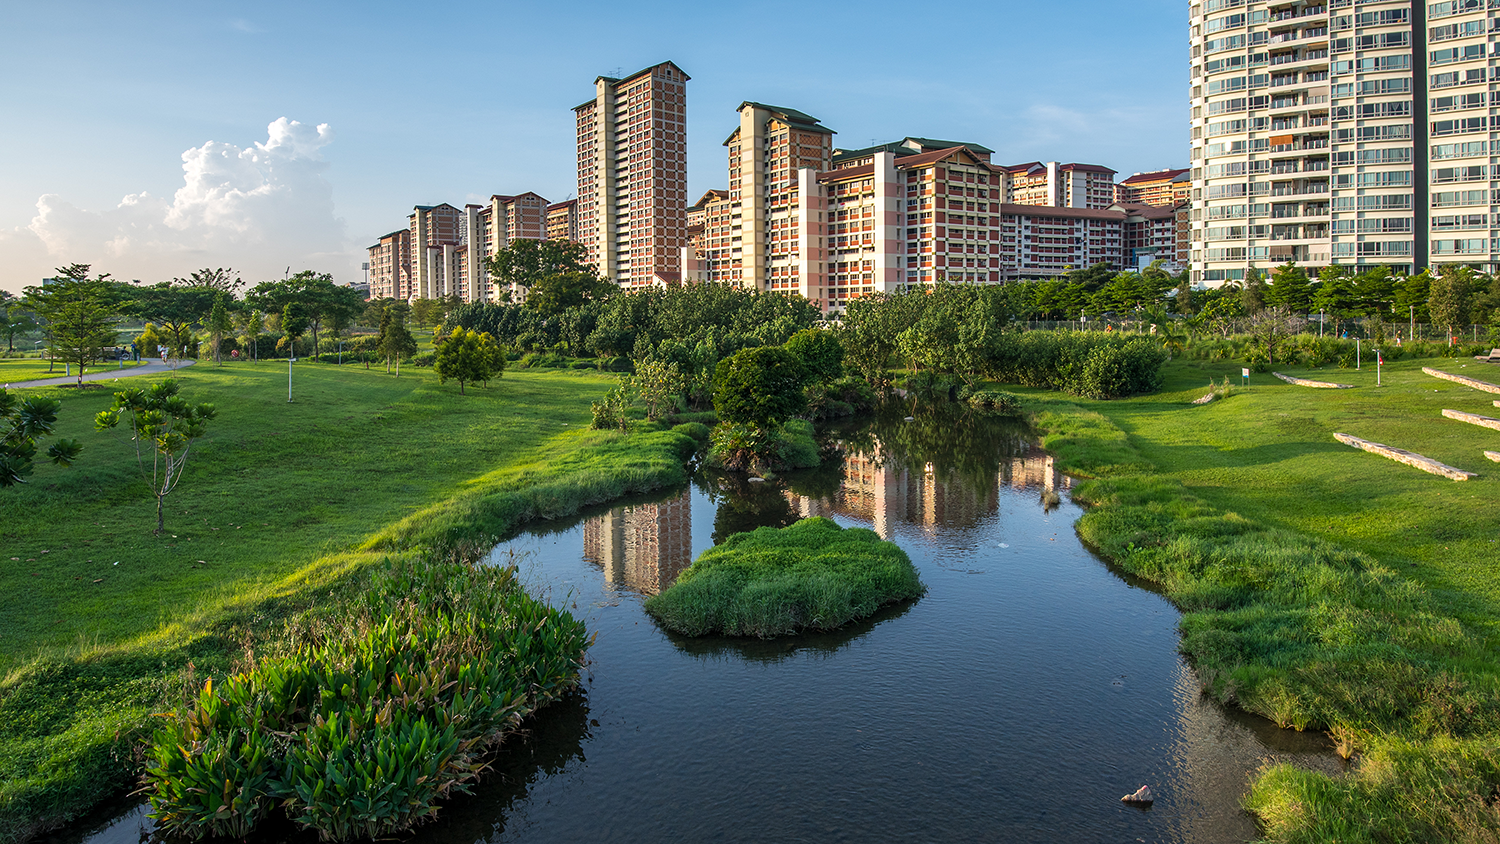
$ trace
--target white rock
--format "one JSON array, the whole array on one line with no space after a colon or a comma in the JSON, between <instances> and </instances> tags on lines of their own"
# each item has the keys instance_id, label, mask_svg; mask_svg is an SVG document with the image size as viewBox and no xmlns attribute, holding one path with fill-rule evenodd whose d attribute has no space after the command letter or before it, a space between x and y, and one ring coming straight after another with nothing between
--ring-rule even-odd
<instances>
[{"instance_id":1,"label":"white rock","mask_svg":"<svg viewBox=\"0 0 1500 844\"><path fill-rule=\"evenodd\" d=\"M1132 794L1127 795L1121 798L1122 802L1141 804L1150 804L1154 802L1153 795L1148 785L1142 785L1139 790Z\"/></svg>"}]
</instances>

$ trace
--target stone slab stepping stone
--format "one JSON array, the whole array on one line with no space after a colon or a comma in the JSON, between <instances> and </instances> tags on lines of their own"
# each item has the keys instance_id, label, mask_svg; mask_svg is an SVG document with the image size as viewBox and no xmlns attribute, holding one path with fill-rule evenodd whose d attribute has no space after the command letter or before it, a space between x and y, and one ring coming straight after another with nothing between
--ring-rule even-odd
<instances>
[{"instance_id":1,"label":"stone slab stepping stone","mask_svg":"<svg viewBox=\"0 0 1500 844\"><path fill-rule=\"evenodd\" d=\"M1500 462L1500 452L1486 450L1483 452L1485 457L1493 462Z\"/></svg>"},{"instance_id":2,"label":"stone slab stepping stone","mask_svg":"<svg viewBox=\"0 0 1500 844\"><path fill-rule=\"evenodd\" d=\"M1479 390L1492 393L1500 394L1500 385L1460 375L1445 372L1428 367L1423 367L1422 371L1431 376L1450 381Z\"/></svg>"},{"instance_id":3,"label":"stone slab stepping stone","mask_svg":"<svg viewBox=\"0 0 1500 844\"><path fill-rule=\"evenodd\" d=\"M1355 385L1343 384L1306 379L1289 376L1279 372L1272 372L1273 376L1284 381L1295 385L1308 387L1330 389L1353 389Z\"/></svg>"},{"instance_id":4,"label":"stone slab stepping stone","mask_svg":"<svg viewBox=\"0 0 1500 844\"><path fill-rule=\"evenodd\" d=\"M1430 473L1443 476L1456 481L1464 481L1477 476L1473 473L1466 472L1412 452L1363 439L1343 433L1334 433L1333 436L1340 442L1396 461Z\"/></svg>"},{"instance_id":5,"label":"stone slab stepping stone","mask_svg":"<svg viewBox=\"0 0 1500 844\"><path fill-rule=\"evenodd\" d=\"M1500 431L1500 419L1451 409L1443 409L1442 413L1444 417Z\"/></svg>"}]
</instances>

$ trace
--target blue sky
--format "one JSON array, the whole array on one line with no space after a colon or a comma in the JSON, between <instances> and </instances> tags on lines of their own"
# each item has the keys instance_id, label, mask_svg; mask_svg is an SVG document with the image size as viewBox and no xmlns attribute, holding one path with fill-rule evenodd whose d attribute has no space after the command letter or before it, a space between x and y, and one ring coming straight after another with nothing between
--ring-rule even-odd
<instances>
[{"instance_id":1,"label":"blue sky","mask_svg":"<svg viewBox=\"0 0 1500 844\"><path fill-rule=\"evenodd\" d=\"M404 226L411 206L533 190L556 202L575 191L572 106L591 97L593 78L672 59L688 73L689 195L726 182L723 139L735 125L734 107L746 99L793 107L817 116L850 148L911 135L973 141L995 148L997 163L1055 160L1106 164L1125 174L1187 164L1187 9L1182 0L911 3L476 3L51 3L9 4L0 43L7 81L0 89L0 289L17 291L64 263L81 262L126 279L163 280L205 266L234 266L255 282L309 266L357 281L364 248L378 235Z\"/></svg>"}]
</instances>

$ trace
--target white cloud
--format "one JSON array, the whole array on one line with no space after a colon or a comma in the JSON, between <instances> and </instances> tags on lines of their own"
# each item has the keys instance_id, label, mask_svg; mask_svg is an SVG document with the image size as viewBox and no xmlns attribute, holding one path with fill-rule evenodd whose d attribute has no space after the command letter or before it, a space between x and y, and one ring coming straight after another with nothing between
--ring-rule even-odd
<instances>
[{"instance_id":1,"label":"white cloud","mask_svg":"<svg viewBox=\"0 0 1500 844\"><path fill-rule=\"evenodd\" d=\"M332 271L346 281L357 257L341 219L337 217L322 151L334 138L327 123L314 127L281 117L268 126L267 140L244 148L214 140L182 153L184 181L169 200L146 192L125 196L115 208L99 211L80 209L54 193L38 198L36 216L24 229L0 234L0 249L30 264L44 252L47 267L27 267L33 277L6 281L7 288L34 283L53 266L76 262L93 264L96 271L112 272L116 277L155 281L182 275L204 266L230 266L241 270L248 281L281 276L286 266Z\"/></svg>"}]
</instances>

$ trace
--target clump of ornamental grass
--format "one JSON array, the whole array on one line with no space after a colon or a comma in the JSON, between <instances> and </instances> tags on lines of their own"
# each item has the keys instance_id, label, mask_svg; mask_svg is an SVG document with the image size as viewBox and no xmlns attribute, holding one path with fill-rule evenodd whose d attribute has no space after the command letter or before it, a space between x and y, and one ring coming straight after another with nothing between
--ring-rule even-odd
<instances>
[{"instance_id":1,"label":"clump of ornamental grass","mask_svg":"<svg viewBox=\"0 0 1500 844\"><path fill-rule=\"evenodd\" d=\"M873 614L883 606L920 597L926 590L905 551L866 528L844 529L826 518L808 518L782 529L765 527L729 537L723 544L705 551L672 587L645 602L645 609L665 628L687 636L721 635L767 638L809 630L827 631Z\"/></svg>"},{"instance_id":2,"label":"clump of ornamental grass","mask_svg":"<svg viewBox=\"0 0 1500 844\"><path fill-rule=\"evenodd\" d=\"M322 618L289 655L264 659L216 684L210 681L179 711L165 715L148 748L147 790L158 827L172 836L245 838L266 818L278 812L327 841L343 841L391 836L434 818L443 799L466 791L487 765L486 757L527 715L574 687L589 638L582 623L529 597L516 583L513 570L431 558L398 561L344 612Z\"/></svg>"}]
</instances>

